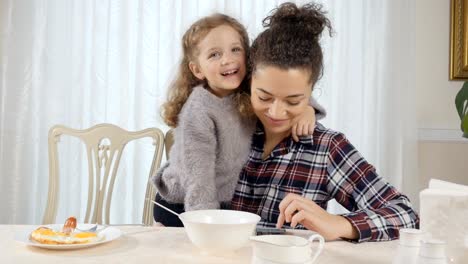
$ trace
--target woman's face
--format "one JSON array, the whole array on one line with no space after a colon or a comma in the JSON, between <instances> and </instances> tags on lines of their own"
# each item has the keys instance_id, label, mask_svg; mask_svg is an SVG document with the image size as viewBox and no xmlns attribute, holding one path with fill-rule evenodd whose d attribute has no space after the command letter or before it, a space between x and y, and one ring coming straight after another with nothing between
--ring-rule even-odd
<instances>
[{"instance_id":1,"label":"woman's face","mask_svg":"<svg viewBox=\"0 0 468 264\"><path fill-rule=\"evenodd\" d=\"M290 132L295 118L304 112L308 104L312 89L310 81L310 73L300 68L284 70L274 66L259 66L252 75L251 88L251 101L253 109L256 115L262 123L267 134L288 136Z\"/></svg>"}]
</instances>

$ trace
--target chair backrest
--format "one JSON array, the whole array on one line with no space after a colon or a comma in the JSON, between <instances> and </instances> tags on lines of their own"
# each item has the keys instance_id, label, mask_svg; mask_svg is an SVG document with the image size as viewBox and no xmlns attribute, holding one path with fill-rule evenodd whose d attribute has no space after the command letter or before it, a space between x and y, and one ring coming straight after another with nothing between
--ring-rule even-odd
<instances>
[{"instance_id":1,"label":"chair backrest","mask_svg":"<svg viewBox=\"0 0 468 264\"><path fill-rule=\"evenodd\" d=\"M110 207L115 180L121 157L125 147L129 142L137 139L149 137L152 138L155 149L149 174L149 178L160 166L164 144L164 134L159 128L150 128L139 131L131 132L111 124L98 124L88 129L80 130L70 128L60 125L53 126L49 131L48 140L49 162L49 187L47 204L43 219L44 224L54 223L57 214L59 185L59 166L58 149L57 145L62 135L66 135L75 137L81 140L85 144L88 162L88 197L85 217L83 222L90 223L109 224ZM154 187L150 182L148 178L143 210L142 224L147 225L152 225L153 221L153 205L150 201L155 197L156 191Z\"/></svg>"},{"instance_id":2,"label":"chair backrest","mask_svg":"<svg viewBox=\"0 0 468 264\"><path fill-rule=\"evenodd\" d=\"M165 150L166 158L168 161L169 157L169 154L172 146L174 142L174 133L173 129L171 129L167 131L165 137L165 141L164 146L165 144Z\"/></svg>"}]
</instances>

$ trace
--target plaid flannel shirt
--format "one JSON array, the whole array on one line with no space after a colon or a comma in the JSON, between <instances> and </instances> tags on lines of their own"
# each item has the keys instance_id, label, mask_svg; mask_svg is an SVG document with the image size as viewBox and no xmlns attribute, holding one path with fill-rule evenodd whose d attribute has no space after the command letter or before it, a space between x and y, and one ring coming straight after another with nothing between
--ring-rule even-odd
<instances>
[{"instance_id":1,"label":"plaid flannel shirt","mask_svg":"<svg viewBox=\"0 0 468 264\"><path fill-rule=\"evenodd\" d=\"M262 216L259 226L268 227L275 227L279 214L279 203L289 193L296 193L313 201L326 210L328 200L334 199L351 212L344 215L358 231L359 235L358 242L367 241L379 241L390 240L398 238L400 228L417 228L419 224L419 217L413 209L408 198L399 192L376 174L374 167L367 162L346 138L343 134L327 129L318 123L312 136L301 137L299 142L295 142L289 137L280 142L265 160L262 159L264 140L263 126L259 125L253 137L252 148L248 160L241 173L231 205L233 209L251 212Z\"/></svg>"}]
</instances>

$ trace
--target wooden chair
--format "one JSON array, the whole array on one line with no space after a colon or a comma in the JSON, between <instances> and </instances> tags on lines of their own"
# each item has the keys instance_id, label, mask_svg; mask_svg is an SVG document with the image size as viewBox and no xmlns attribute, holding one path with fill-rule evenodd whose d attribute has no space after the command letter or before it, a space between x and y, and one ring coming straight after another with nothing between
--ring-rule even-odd
<instances>
[{"instance_id":1,"label":"wooden chair","mask_svg":"<svg viewBox=\"0 0 468 264\"><path fill-rule=\"evenodd\" d=\"M174 142L174 131L175 130L171 129L166 132L164 143L165 147L166 160L167 159L168 161L169 157L169 154L172 146Z\"/></svg>"},{"instance_id":2,"label":"wooden chair","mask_svg":"<svg viewBox=\"0 0 468 264\"><path fill-rule=\"evenodd\" d=\"M78 138L85 144L88 162L88 197L84 222L88 223L109 224L109 220L111 202L116 176L122 154L126 145L131 141L148 137L152 138L155 149L149 174L149 178L159 168L161 161L164 144L164 135L160 129L156 128L150 128L139 131L131 132L111 124L98 124L88 129L80 130L70 128L60 125L53 126L49 131L48 139L49 161L49 188L47 204L43 219L44 224L55 223L55 219L57 214L59 186L59 159L57 146L61 136L66 135ZM156 191L148 178L142 220L142 224L147 225L152 225L153 221L153 205L150 201L155 197Z\"/></svg>"}]
</instances>

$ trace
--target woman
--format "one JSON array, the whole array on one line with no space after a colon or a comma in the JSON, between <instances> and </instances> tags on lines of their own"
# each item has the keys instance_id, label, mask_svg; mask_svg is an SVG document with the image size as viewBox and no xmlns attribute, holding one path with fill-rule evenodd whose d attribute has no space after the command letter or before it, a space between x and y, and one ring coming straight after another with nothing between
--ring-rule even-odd
<instances>
[{"instance_id":1,"label":"woman","mask_svg":"<svg viewBox=\"0 0 468 264\"><path fill-rule=\"evenodd\" d=\"M418 226L419 220L408 199L376 174L374 167L365 160L343 134L326 128L318 123L312 136L303 136L298 143L291 139L292 120L303 113L314 85L321 76L323 55L319 42L320 35L325 28L331 29L330 21L326 17L320 5L310 4L298 8L294 3L284 3L273 14L264 20L265 30L256 39L252 45L249 61L252 72L251 81L251 101L253 109L260 122L253 137L252 148L247 162L242 170L232 203L234 209L248 211L258 214L262 217L259 226L279 228L286 224L293 228L298 226L316 231L329 240L341 238L359 241L378 241L398 238L400 228L414 228ZM342 215L331 215L326 210L327 201L335 199L352 213Z\"/></svg>"}]
</instances>

